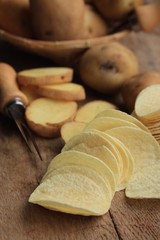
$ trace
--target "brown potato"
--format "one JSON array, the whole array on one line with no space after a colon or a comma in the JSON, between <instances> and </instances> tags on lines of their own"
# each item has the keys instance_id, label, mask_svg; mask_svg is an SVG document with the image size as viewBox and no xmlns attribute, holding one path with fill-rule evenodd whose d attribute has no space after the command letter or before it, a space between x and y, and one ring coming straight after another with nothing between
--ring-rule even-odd
<instances>
[{"instance_id":1,"label":"brown potato","mask_svg":"<svg viewBox=\"0 0 160 240\"><path fill-rule=\"evenodd\" d=\"M82 39L93 38L101 36L106 35L108 31L108 27L106 21L102 18L100 14L98 14L92 6L88 4L86 4L85 9L84 20L84 24L82 30L82 35L80 36Z\"/></svg>"},{"instance_id":2,"label":"brown potato","mask_svg":"<svg viewBox=\"0 0 160 240\"><path fill-rule=\"evenodd\" d=\"M102 15L104 17L107 19L114 20L119 20L123 18L124 17L136 7L142 4L143 2L143 0L93 0L93 4L95 5L98 10Z\"/></svg>"},{"instance_id":3,"label":"brown potato","mask_svg":"<svg viewBox=\"0 0 160 240\"><path fill-rule=\"evenodd\" d=\"M78 39L80 36L80 29L81 29L83 25L84 11L85 5L83 0L64 0L66 1L60 0L30 0L31 19L33 30L35 34L38 39L53 41L70 40L74 39Z\"/></svg>"},{"instance_id":4,"label":"brown potato","mask_svg":"<svg viewBox=\"0 0 160 240\"><path fill-rule=\"evenodd\" d=\"M7 0L3 1L0 1L0 28L1 28L6 31L13 34L24 37L28 37L30 38L32 36L31 31L31 29L29 21L29 0Z\"/></svg>"},{"instance_id":5,"label":"brown potato","mask_svg":"<svg viewBox=\"0 0 160 240\"><path fill-rule=\"evenodd\" d=\"M91 48L84 53L80 60L79 69L80 78L89 86L94 89L100 92L108 94L112 94L119 90L125 80L130 78L136 74L138 74L139 65L136 57L132 51L128 48L121 44L117 42L109 42L104 45L101 45Z\"/></svg>"},{"instance_id":6,"label":"brown potato","mask_svg":"<svg viewBox=\"0 0 160 240\"><path fill-rule=\"evenodd\" d=\"M160 73L153 71L148 71L137 75L126 81L124 83L122 86L121 92L124 103L129 112L132 112L134 109L135 101L138 94L145 88L153 84L160 83Z\"/></svg>"}]
</instances>

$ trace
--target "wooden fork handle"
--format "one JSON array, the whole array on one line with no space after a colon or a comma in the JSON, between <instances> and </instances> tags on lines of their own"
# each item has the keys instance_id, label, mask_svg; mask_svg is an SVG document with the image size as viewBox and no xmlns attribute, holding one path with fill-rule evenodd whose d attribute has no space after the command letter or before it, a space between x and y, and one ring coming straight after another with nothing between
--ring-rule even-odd
<instances>
[{"instance_id":1,"label":"wooden fork handle","mask_svg":"<svg viewBox=\"0 0 160 240\"><path fill-rule=\"evenodd\" d=\"M16 80L17 76L17 74L14 68L13 67L6 63L0 63L0 111L3 112L8 103L13 100L17 98L21 99L22 103L25 105L29 104L28 103L27 97L19 90L18 85Z\"/></svg>"}]
</instances>

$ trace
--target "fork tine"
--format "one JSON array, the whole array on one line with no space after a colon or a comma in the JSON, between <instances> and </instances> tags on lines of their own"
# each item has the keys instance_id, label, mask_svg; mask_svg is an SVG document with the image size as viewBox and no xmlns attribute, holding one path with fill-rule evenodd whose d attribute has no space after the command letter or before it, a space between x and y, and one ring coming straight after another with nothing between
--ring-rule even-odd
<instances>
[{"instance_id":1,"label":"fork tine","mask_svg":"<svg viewBox=\"0 0 160 240\"><path fill-rule=\"evenodd\" d=\"M35 149L38 154L39 157L41 161L43 160L38 147L32 133L31 132L25 123L25 121L21 119L20 121L20 119L16 119L12 113L12 112L9 108L8 110L10 115L14 121L20 132L28 149L31 154L33 154L33 152L30 146L30 144L28 140L28 138L30 139Z\"/></svg>"},{"instance_id":2,"label":"fork tine","mask_svg":"<svg viewBox=\"0 0 160 240\"><path fill-rule=\"evenodd\" d=\"M42 162L43 160L38 147L35 140L33 135L27 126L24 122L21 123L22 127L26 130L23 132L27 131L26 132L33 145L35 149L38 154L39 157Z\"/></svg>"},{"instance_id":3,"label":"fork tine","mask_svg":"<svg viewBox=\"0 0 160 240\"><path fill-rule=\"evenodd\" d=\"M12 113L12 110L11 112L9 108L8 111L11 117L14 121L20 132L22 136L27 147L31 154L32 153L33 153L28 142L28 140L25 133L24 132L24 131L19 121L15 119Z\"/></svg>"}]
</instances>

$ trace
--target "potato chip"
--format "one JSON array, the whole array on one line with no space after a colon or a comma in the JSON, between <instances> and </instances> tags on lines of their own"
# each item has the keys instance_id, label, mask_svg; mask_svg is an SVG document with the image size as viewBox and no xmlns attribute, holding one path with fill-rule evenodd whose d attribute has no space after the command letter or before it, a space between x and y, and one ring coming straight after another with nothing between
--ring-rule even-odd
<instances>
[{"instance_id":1,"label":"potato chip","mask_svg":"<svg viewBox=\"0 0 160 240\"><path fill-rule=\"evenodd\" d=\"M53 210L64 211L68 213L86 215L101 215L105 214L108 210L110 206L111 202L110 198L102 194L100 187L87 177L83 175L73 173L58 174L47 179L38 186L31 195L29 199L29 202L37 204Z\"/></svg>"},{"instance_id":2,"label":"potato chip","mask_svg":"<svg viewBox=\"0 0 160 240\"><path fill-rule=\"evenodd\" d=\"M148 128L140 121L136 118L132 116L131 115L119 110L113 109L108 109L104 111L99 113L96 117L96 118L99 117L112 117L116 118L120 119L119 118L123 120L128 121L136 125L138 126L136 127L138 127L145 131L148 131Z\"/></svg>"},{"instance_id":3,"label":"potato chip","mask_svg":"<svg viewBox=\"0 0 160 240\"><path fill-rule=\"evenodd\" d=\"M121 174L118 162L114 155L109 148L106 147L102 145L103 146L94 147L90 147L86 144L85 143L82 143L78 144L73 147L72 146L72 150L74 150L78 151L83 152L96 157L103 161L106 165L110 168L114 175L116 183L117 185L119 182L120 176Z\"/></svg>"},{"instance_id":4,"label":"potato chip","mask_svg":"<svg viewBox=\"0 0 160 240\"><path fill-rule=\"evenodd\" d=\"M48 171L46 173L43 177L41 182L47 181L45 180L49 178L50 178L55 175L60 174L68 174L73 173L83 175L87 177L97 184L97 186L99 186L100 187L103 194L111 198L112 197L110 193L111 192L110 189L102 177L94 170L88 167L78 166L72 165L74 166L71 165L67 166L63 166L59 168L54 170Z\"/></svg>"},{"instance_id":5,"label":"potato chip","mask_svg":"<svg viewBox=\"0 0 160 240\"><path fill-rule=\"evenodd\" d=\"M142 90L137 97L135 103L135 111L136 115L140 118L144 118L145 117L151 120L151 119L155 119L155 115L156 116L160 117L160 84L155 84L150 86L149 86Z\"/></svg>"},{"instance_id":6,"label":"potato chip","mask_svg":"<svg viewBox=\"0 0 160 240\"><path fill-rule=\"evenodd\" d=\"M86 131L92 129L96 129L102 131L106 131L106 130L121 126L129 126L133 127L138 128L135 124L125 120L117 118L111 117L99 117L97 118L96 118L91 121L84 127L84 131Z\"/></svg>"},{"instance_id":7,"label":"potato chip","mask_svg":"<svg viewBox=\"0 0 160 240\"><path fill-rule=\"evenodd\" d=\"M157 142L151 134L136 128L126 127L120 127L112 129L111 129L106 132L109 134L115 137L121 141L129 150L134 160L135 164L135 171L133 172L137 172L140 170L144 167L154 164L159 160L160 154L160 147Z\"/></svg>"},{"instance_id":8,"label":"potato chip","mask_svg":"<svg viewBox=\"0 0 160 240\"><path fill-rule=\"evenodd\" d=\"M130 180L128 185L125 191L126 196L130 198L141 198L139 199L146 198L156 198L160 199L160 158L157 162L151 165L151 164L147 166L147 165L138 172L134 174L133 175Z\"/></svg>"},{"instance_id":9,"label":"potato chip","mask_svg":"<svg viewBox=\"0 0 160 240\"><path fill-rule=\"evenodd\" d=\"M91 130L102 136L113 144L117 149L121 158L121 167L122 165L121 171L121 175L119 180L119 184L118 184L116 189L117 191L120 190L125 189L132 174L134 169L134 161L129 151L121 141L120 141L116 138L108 134L106 133L108 132L103 132L96 130Z\"/></svg>"},{"instance_id":10,"label":"potato chip","mask_svg":"<svg viewBox=\"0 0 160 240\"><path fill-rule=\"evenodd\" d=\"M97 158L88 154L81 152L72 150L68 150L68 151L58 154L51 162L48 167L48 171L54 170L60 167L64 166L68 166L72 165L79 166L88 167L91 169L96 171L104 180L109 187L110 185L111 190L111 194L113 197L114 191L115 193L116 183L115 178L113 173L105 163L104 165L104 162Z\"/></svg>"},{"instance_id":11,"label":"potato chip","mask_svg":"<svg viewBox=\"0 0 160 240\"><path fill-rule=\"evenodd\" d=\"M94 131L90 131L88 132L83 132L73 137L68 141L62 149L62 153L63 151L67 151L72 149L76 146L80 144L83 144L87 146L87 148L92 148L105 146L106 148L110 150L115 157L119 166L120 172L121 172L122 167L122 163L120 154L115 146L109 141L105 138Z\"/></svg>"}]
</instances>

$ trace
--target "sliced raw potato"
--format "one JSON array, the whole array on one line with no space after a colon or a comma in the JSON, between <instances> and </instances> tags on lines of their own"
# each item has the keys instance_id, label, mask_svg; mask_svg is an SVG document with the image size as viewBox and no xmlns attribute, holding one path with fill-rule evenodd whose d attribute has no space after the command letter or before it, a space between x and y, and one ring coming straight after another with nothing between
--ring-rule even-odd
<instances>
[{"instance_id":1,"label":"sliced raw potato","mask_svg":"<svg viewBox=\"0 0 160 240\"><path fill-rule=\"evenodd\" d=\"M106 110L107 109L116 109L117 107L113 104L109 102L101 100L95 100L91 101L85 104L80 108L78 109L75 119L75 121L83 122L87 122L86 123L91 121L96 115L102 111Z\"/></svg>"},{"instance_id":2,"label":"sliced raw potato","mask_svg":"<svg viewBox=\"0 0 160 240\"><path fill-rule=\"evenodd\" d=\"M86 124L83 122L72 121L68 122L62 125L60 132L62 138L65 142L65 143L69 141L71 138L72 137L81 132L82 132Z\"/></svg>"},{"instance_id":3,"label":"sliced raw potato","mask_svg":"<svg viewBox=\"0 0 160 240\"><path fill-rule=\"evenodd\" d=\"M149 131L147 127L140 121L135 117L122 111L114 109L107 109L107 110L100 112L96 117L96 118L101 117L112 117L116 118L120 119L119 118L123 120L128 121L136 125L143 130L148 132Z\"/></svg>"},{"instance_id":4,"label":"sliced raw potato","mask_svg":"<svg viewBox=\"0 0 160 240\"><path fill-rule=\"evenodd\" d=\"M37 91L38 94L42 96L59 100L65 100L69 101L76 100L81 100L85 99L86 96L84 87L82 85L74 83L66 83L62 84L58 84L48 85L39 86L36 91Z\"/></svg>"},{"instance_id":5,"label":"sliced raw potato","mask_svg":"<svg viewBox=\"0 0 160 240\"><path fill-rule=\"evenodd\" d=\"M53 210L62 211L69 213L75 214L86 215L102 215L106 213L110 207L111 201L110 197L103 194L100 187L96 183L86 176L80 174L72 173L64 173L62 174L58 174L51 177L47 179L38 186L31 195L29 199L29 202L37 204ZM95 178L97 173L95 171Z\"/></svg>"},{"instance_id":6,"label":"sliced raw potato","mask_svg":"<svg viewBox=\"0 0 160 240\"><path fill-rule=\"evenodd\" d=\"M36 92L35 87L31 86L21 86L21 91L25 94L27 98L29 103L30 103L34 100L40 97L38 93Z\"/></svg>"},{"instance_id":7,"label":"sliced raw potato","mask_svg":"<svg viewBox=\"0 0 160 240\"><path fill-rule=\"evenodd\" d=\"M92 129L96 129L102 131L106 131L106 130L121 126L129 126L133 127L138 128L134 123L121 119L112 117L98 117L94 119L88 123L84 129L84 131L86 131Z\"/></svg>"},{"instance_id":8,"label":"sliced raw potato","mask_svg":"<svg viewBox=\"0 0 160 240\"><path fill-rule=\"evenodd\" d=\"M148 116L153 116L153 120L155 115L159 115L157 116L160 117L160 84L155 84L150 86L149 86L142 90L139 94L136 99L135 106L135 112L138 117L143 119L146 116L147 119L147 114L149 119L151 118Z\"/></svg>"},{"instance_id":9,"label":"sliced raw potato","mask_svg":"<svg viewBox=\"0 0 160 240\"><path fill-rule=\"evenodd\" d=\"M98 158L85 153L73 150L70 150L62 152L55 157L51 162L48 167L48 168L47 172L52 171L63 166L67 166L74 165L79 166L88 167L93 170L94 170L103 178L105 182L111 190L111 196L113 196L115 191L116 185L115 178L113 173L106 164Z\"/></svg>"},{"instance_id":10,"label":"sliced raw potato","mask_svg":"<svg viewBox=\"0 0 160 240\"><path fill-rule=\"evenodd\" d=\"M42 85L53 84L62 83L71 82L73 78L73 70L72 68L62 67L47 67L45 68L39 68L24 70L19 72L17 76L19 84L22 85Z\"/></svg>"},{"instance_id":11,"label":"sliced raw potato","mask_svg":"<svg viewBox=\"0 0 160 240\"><path fill-rule=\"evenodd\" d=\"M124 189L125 189L132 174L134 170L134 160L129 151L121 141L120 141L116 138L108 134L106 133L108 132L102 132L94 129L93 131L103 137L108 141L109 141L115 146L118 151L120 156L119 161L119 167L121 170L121 174L119 180L119 184L118 182L116 190L118 191Z\"/></svg>"},{"instance_id":12,"label":"sliced raw potato","mask_svg":"<svg viewBox=\"0 0 160 240\"><path fill-rule=\"evenodd\" d=\"M107 133L115 137L121 141L129 150L134 160L135 164L135 166L134 173L138 172L143 168L147 166L150 166L158 161L159 161L160 155L160 146L151 134L137 128L127 127L120 127L108 130Z\"/></svg>"},{"instance_id":13,"label":"sliced raw potato","mask_svg":"<svg viewBox=\"0 0 160 240\"><path fill-rule=\"evenodd\" d=\"M65 122L73 120L77 110L77 103L73 101L61 101L44 98L40 98L35 100L26 108L26 114L25 112L26 120L30 128L39 135L45 137L54 137L60 134L60 129L61 127Z\"/></svg>"},{"instance_id":14,"label":"sliced raw potato","mask_svg":"<svg viewBox=\"0 0 160 240\"><path fill-rule=\"evenodd\" d=\"M160 159L159 157L159 161L151 165L151 164L147 166L147 165L138 172L134 174L130 180L128 185L125 191L126 196L130 198L136 198L140 199L145 198L156 198L160 199Z\"/></svg>"}]
</instances>

